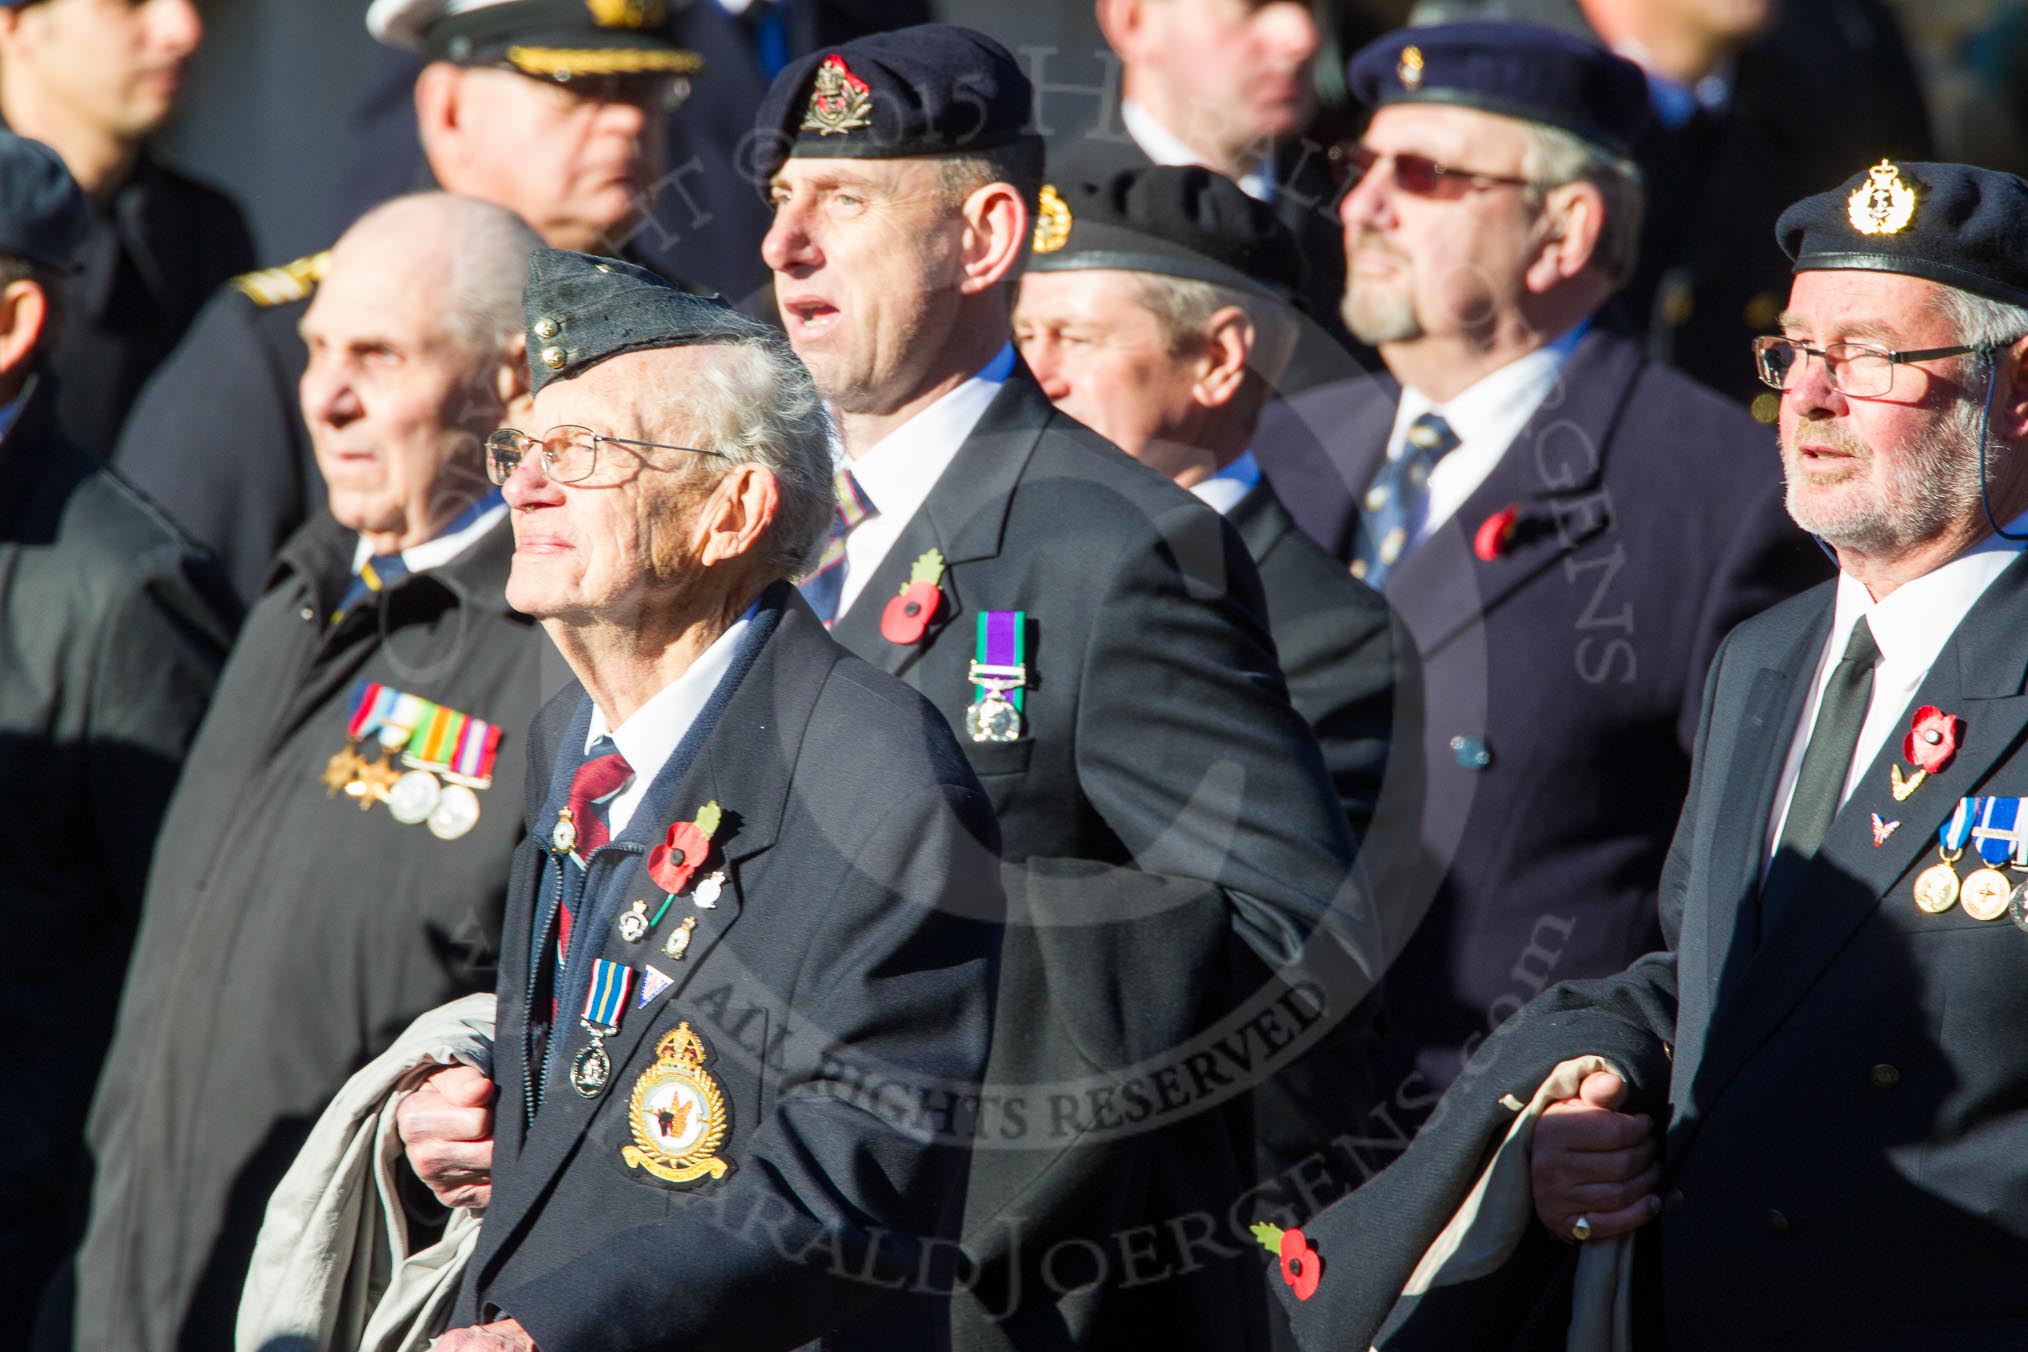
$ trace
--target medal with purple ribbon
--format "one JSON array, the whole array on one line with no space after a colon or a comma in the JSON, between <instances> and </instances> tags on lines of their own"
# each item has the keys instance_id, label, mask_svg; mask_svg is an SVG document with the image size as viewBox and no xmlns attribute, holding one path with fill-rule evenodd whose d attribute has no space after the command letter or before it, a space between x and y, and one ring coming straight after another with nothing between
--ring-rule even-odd
<instances>
[{"instance_id":1,"label":"medal with purple ribbon","mask_svg":"<svg viewBox=\"0 0 2028 1352\"><path fill-rule=\"evenodd\" d=\"M975 654L967 677L975 686L974 701L966 713L967 733L974 742L1013 742L1022 735L1023 694L1026 681L1025 654L1026 611L984 611L979 614Z\"/></svg>"}]
</instances>

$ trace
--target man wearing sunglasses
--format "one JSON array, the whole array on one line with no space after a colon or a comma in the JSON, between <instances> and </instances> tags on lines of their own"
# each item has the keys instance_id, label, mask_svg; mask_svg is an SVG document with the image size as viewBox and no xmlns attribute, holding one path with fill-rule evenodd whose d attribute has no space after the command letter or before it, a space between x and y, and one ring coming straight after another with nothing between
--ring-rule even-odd
<instances>
[{"instance_id":1,"label":"man wearing sunglasses","mask_svg":"<svg viewBox=\"0 0 2028 1352\"><path fill-rule=\"evenodd\" d=\"M1391 1068L1402 1100L1425 1104L1491 1030L1552 979L1612 973L1658 942L1654 880L1687 780L1699 695L1712 653L1731 625L1823 574L1823 561L1782 512L1780 473L1766 433L1745 414L1655 363L1616 329L1606 302L1633 263L1642 193L1625 151L1648 117L1645 80L1632 64L1558 31L1508 23L1405 29L1368 46L1351 62L1351 88L1376 110L1364 138L1341 155L1356 177L1339 205L1351 278L1343 308L1354 333L1379 346L1387 376L1313 392L1281 411L1256 442L1261 467L1301 526L1386 595L1417 641L1428 691L1425 868L1444 876L1428 915L1390 978L1389 1008L1398 1043Z\"/></svg>"},{"instance_id":2,"label":"man wearing sunglasses","mask_svg":"<svg viewBox=\"0 0 2028 1352\"><path fill-rule=\"evenodd\" d=\"M502 598L512 547L505 509L481 472L481 440L527 401L518 296L535 235L496 205L431 193L394 201L366 215L335 245L328 277L301 319L310 358L299 388L329 506L289 541L235 643L169 806L160 850L119 864L147 875L139 941L88 1131L94 1174L89 1223L72 1282L55 1293L40 1346L121 1350L225 1347L267 1199L326 1102L420 1012L493 983L507 861L522 832L518 792L528 760L527 724L540 704L542 639Z\"/></svg>"},{"instance_id":3,"label":"man wearing sunglasses","mask_svg":"<svg viewBox=\"0 0 2028 1352\"><path fill-rule=\"evenodd\" d=\"M642 195L662 170L661 127L702 62L669 39L660 0L476 0L376 0L367 13L367 28L378 41L427 57L413 90L420 138L431 181L442 189L502 205L522 216L550 246L618 253L641 218ZM200 315L193 330L143 392L113 458L120 469L223 560L243 595L255 594L280 543L322 504L322 487L292 391L306 359L296 328L325 265L323 253L235 279Z\"/></svg>"},{"instance_id":4,"label":"man wearing sunglasses","mask_svg":"<svg viewBox=\"0 0 2028 1352\"><path fill-rule=\"evenodd\" d=\"M1454 1252L1484 1254L1497 1227L1503 1265L1428 1264L1391 1319L1403 1346L1494 1347L1556 1343L1572 1319L1598 1329L1616 1307L1625 1347L2004 1348L2028 1343L2028 1296L2016 1276L2028 1260L2028 1160L2019 1145L2028 1060L2018 1037L2028 963L2028 697L2028 463L2027 182L1967 165L1881 161L1783 211L1775 233L1795 272L1776 335L1758 344L1759 375L1778 392L1787 512L1836 554L1838 577L1737 626L1714 658L1700 716L1691 788L1661 877L1664 947L1605 980L1559 985L1521 1013L1455 1086L1405 1160L1307 1230L1328 1268L1335 1248L1361 1269L1337 1294L1294 1312L1308 1349L1364 1349L1495 1141L1509 1136L1522 1103L1539 1112Z\"/></svg>"}]
</instances>

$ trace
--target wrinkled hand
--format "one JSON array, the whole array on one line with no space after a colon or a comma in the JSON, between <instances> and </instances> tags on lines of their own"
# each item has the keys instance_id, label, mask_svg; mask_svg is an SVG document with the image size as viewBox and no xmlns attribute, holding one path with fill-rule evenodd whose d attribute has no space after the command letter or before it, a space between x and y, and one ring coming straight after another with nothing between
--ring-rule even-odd
<instances>
[{"instance_id":1,"label":"wrinkled hand","mask_svg":"<svg viewBox=\"0 0 2028 1352\"><path fill-rule=\"evenodd\" d=\"M433 1073L396 1108L396 1122L410 1165L440 1203L448 1207L482 1209L490 1203L493 1146L492 1108L496 1085L474 1068L455 1064Z\"/></svg>"},{"instance_id":2,"label":"wrinkled hand","mask_svg":"<svg viewBox=\"0 0 2028 1352\"><path fill-rule=\"evenodd\" d=\"M449 1331L430 1344L431 1352L541 1352L536 1344L516 1320L507 1319L490 1324Z\"/></svg>"},{"instance_id":3,"label":"wrinkled hand","mask_svg":"<svg viewBox=\"0 0 2028 1352\"><path fill-rule=\"evenodd\" d=\"M1657 1194L1660 1172L1651 1118L1617 1112L1627 1093L1626 1083L1611 1072L1597 1071L1585 1077L1577 1097L1550 1104L1536 1124L1531 1149L1531 1175L1537 1217L1554 1233L1568 1239L1578 1218L1588 1217L1593 1239L1629 1233L1648 1221L1661 1209Z\"/></svg>"}]
</instances>

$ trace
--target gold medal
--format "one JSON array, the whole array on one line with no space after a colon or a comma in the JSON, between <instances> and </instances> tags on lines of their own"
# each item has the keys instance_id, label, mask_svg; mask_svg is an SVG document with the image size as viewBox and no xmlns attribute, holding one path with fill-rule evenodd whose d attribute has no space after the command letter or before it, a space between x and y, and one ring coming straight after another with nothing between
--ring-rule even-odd
<instances>
[{"instance_id":1,"label":"gold medal","mask_svg":"<svg viewBox=\"0 0 2028 1352\"><path fill-rule=\"evenodd\" d=\"M686 917L678 927L672 930L662 949L669 958L680 961L687 951L697 919L694 914Z\"/></svg>"},{"instance_id":2,"label":"gold medal","mask_svg":"<svg viewBox=\"0 0 2028 1352\"><path fill-rule=\"evenodd\" d=\"M1960 889L1960 903L1967 914L1981 921L1997 920L2007 913L2009 901L2013 888L2004 874L1996 869L1985 867L1975 871L1965 878Z\"/></svg>"},{"instance_id":3,"label":"gold medal","mask_svg":"<svg viewBox=\"0 0 2028 1352\"><path fill-rule=\"evenodd\" d=\"M367 763L350 744L328 759L324 774L319 778L329 791L327 796L334 797L340 792L349 790L358 773Z\"/></svg>"},{"instance_id":4,"label":"gold medal","mask_svg":"<svg viewBox=\"0 0 2028 1352\"><path fill-rule=\"evenodd\" d=\"M1914 884L1913 893L1917 906L1926 913L1939 914L1949 910L1956 901L1960 888L1960 880L1951 863L1946 860L1931 866L1918 875Z\"/></svg>"}]
</instances>

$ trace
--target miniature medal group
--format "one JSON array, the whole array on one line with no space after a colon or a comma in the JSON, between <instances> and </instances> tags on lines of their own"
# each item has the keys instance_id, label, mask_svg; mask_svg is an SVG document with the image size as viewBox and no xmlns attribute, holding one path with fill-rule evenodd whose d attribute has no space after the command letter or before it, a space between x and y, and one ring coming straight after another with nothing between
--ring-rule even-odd
<instances>
[{"instance_id":1,"label":"miniature medal group","mask_svg":"<svg viewBox=\"0 0 2028 1352\"><path fill-rule=\"evenodd\" d=\"M2010 915L2018 926L2028 930L2028 809L2021 798L1979 796L1962 798L1938 830L1939 860L1917 874L1912 891L1917 908L1927 914L1943 914L1956 905L1975 920L1992 921ZM1902 745L1903 757L1911 764L1908 772L1898 765L1891 768L1890 790L1895 802L1906 801L1932 776L1945 770L1955 757L1964 734L1964 719L1931 706L1919 707ZM1871 819L1875 846L1883 844L1901 823L1883 820L1876 812ZM1970 872L1961 876L1957 868L1969 845L1977 856ZM2023 876L2018 886L2007 870Z\"/></svg>"},{"instance_id":2,"label":"miniature medal group","mask_svg":"<svg viewBox=\"0 0 2028 1352\"><path fill-rule=\"evenodd\" d=\"M363 682L356 688L347 726L347 744L327 761L321 780L333 798L342 793L356 801L363 812L382 802L396 821L406 825L424 825L439 839L451 841L470 833L482 813L478 792L490 787L502 733L499 726L377 682Z\"/></svg>"},{"instance_id":3,"label":"miniature medal group","mask_svg":"<svg viewBox=\"0 0 2028 1352\"><path fill-rule=\"evenodd\" d=\"M637 1078L628 1105L632 1142L621 1150L625 1163L672 1184L725 1176L732 1165L718 1155L730 1132L729 1108L715 1078L704 1067L711 1053L686 1021L659 1042L656 1062ZM681 895L687 894L692 910L667 928L657 948L670 963L685 960L702 913L717 909L728 878L722 868L698 877L710 857L724 815L716 801L706 803L691 820L672 822L645 860L644 874L664 895L651 905L649 897L635 898L615 922L615 933L629 947L655 936ZM674 984L674 978L650 961L636 969L628 961L596 958L580 1021L590 1040L570 1061L569 1081L580 1096L596 1100L609 1088L614 1068L605 1041L618 1033L633 994L638 1008L645 1008ZM568 807L560 811L550 835L551 850L560 856L572 852L579 838Z\"/></svg>"}]
</instances>

